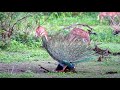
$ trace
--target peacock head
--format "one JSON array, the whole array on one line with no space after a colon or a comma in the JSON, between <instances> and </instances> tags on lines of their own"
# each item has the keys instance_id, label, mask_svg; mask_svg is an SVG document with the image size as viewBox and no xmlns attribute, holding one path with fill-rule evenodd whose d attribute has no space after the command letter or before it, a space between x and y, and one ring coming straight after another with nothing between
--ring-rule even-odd
<instances>
[{"instance_id":1,"label":"peacock head","mask_svg":"<svg viewBox=\"0 0 120 90\"><path fill-rule=\"evenodd\" d=\"M35 36L37 37L41 36L40 37L47 35L46 29L44 27L40 26L38 26L35 33Z\"/></svg>"},{"instance_id":2,"label":"peacock head","mask_svg":"<svg viewBox=\"0 0 120 90\"><path fill-rule=\"evenodd\" d=\"M35 35L36 37L40 37L45 36L46 39L48 39L48 34L45 28L41 26L38 26L36 30Z\"/></svg>"}]
</instances>

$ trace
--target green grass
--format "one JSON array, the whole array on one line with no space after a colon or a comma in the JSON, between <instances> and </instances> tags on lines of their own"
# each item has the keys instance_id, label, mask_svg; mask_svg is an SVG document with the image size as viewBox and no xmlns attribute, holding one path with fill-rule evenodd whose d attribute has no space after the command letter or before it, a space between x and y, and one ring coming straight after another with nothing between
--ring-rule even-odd
<instances>
[{"instance_id":1,"label":"green grass","mask_svg":"<svg viewBox=\"0 0 120 90\"><path fill-rule=\"evenodd\" d=\"M12 74L5 72L7 73L3 72L5 73L0 73L0 78L119 78L120 76L120 64L119 66L120 59L119 61L120 56L109 56L111 57L104 58L102 62L93 61L89 62L87 62L79 63L76 68L77 71L78 69L78 72L76 73L72 73L70 72L66 73L62 72L58 73L57 72L51 73L53 72L45 73L34 73L30 71L31 72L17 73L12 73ZM108 72L118 72L114 74L105 74Z\"/></svg>"},{"instance_id":2,"label":"green grass","mask_svg":"<svg viewBox=\"0 0 120 90\"><path fill-rule=\"evenodd\" d=\"M106 25L96 25L98 26L94 26L94 30L97 34L97 36L91 35L91 39L95 41L102 42L106 42L107 43L111 42L116 43L120 43L120 36L118 35L113 35L113 31L111 30L110 26Z\"/></svg>"},{"instance_id":3,"label":"green grass","mask_svg":"<svg viewBox=\"0 0 120 90\"><path fill-rule=\"evenodd\" d=\"M101 24L98 20L97 22L97 12L90 13L84 13L80 15L76 16L72 16L69 12L66 16L63 12L60 17L58 15L53 13L50 17L42 26L44 26L48 32L49 34L53 34L59 31L63 31L64 32L63 28L72 24L78 23L79 24L87 24L94 28L94 32L98 33L97 34L97 36L93 35L91 35L91 38L93 42L98 43L103 43L99 45L98 46L103 49L108 49L113 52L120 52L120 36L118 35L116 36L112 34L112 30L111 29L108 25L107 21L105 21L102 23ZM31 26L28 31L30 31L30 33L27 40L29 40L23 44L22 39L24 42L24 38L21 39L19 36L17 41L15 38L17 37L13 37L10 44L9 44L7 48L3 49L0 48L0 62L8 63L15 62L21 62L39 60L51 60L51 58L48 53L44 50L39 47L43 44L42 43L40 38L37 42L34 38L35 30L37 26L35 23L35 22L34 18L28 18L27 20L20 23L20 30L16 30L17 36L19 35L18 32L24 33L22 32L26 31L26 27L27 23L31 23ZM57 78L61 77L64 78L68 77L74 78L79 77L77 78L96 77L104 78L107 77L120 77L120 65L119 60L120 56L110 56L107 58L105 58L103 62L96 62L84 63L80 64L81 69L82 67L88 67L83 70L85 71L82 71L82 69L77 74L75 73L49 73L39 74L31 72L27 72L19 74L12 73L14 74L6 73L0 73L0 77L3 78L13 78L11 77L20 78L30 78L41 77L45 78L47 77L54 78L58 77ZM112 71L110 70L116 71L117 69L118 73L116 76L108 75L105 74L106 71ZM42 16L38 19L40 19L41 23L44 22L45 18L49 16ZM95 69L99 68L98 69L98 70ZM93 72L92 70L93 67Z\"/></svg>"},{"instance_id":4,"label":"green grass","mask_svg":"<svg viewBox=\"0 0 120 90\"><path fill-rule=\"evenodd\" d=\"M21 43L14 41L13 42L12 40L11 45L9 45L9 47L4 50L1 50L0 53L0 62L14 62L23 61L36 60L34 59L40 60L44 60L50 58L50 57L46 51L42 49L38 48L32 48L25 45Z\"/></svg>"},{"instance_id":5,"label":"green grass","mask_svg":"<svg viewBox=\"0 0 120 90\"><path fill-rule=\"evenodd\" d=\"M57 32L60 30L61 30L65 27L76 23L81 24L87 24L92 27L94 28L94 32L98 33L97 34L97 36L91 35L91 39L95 41L102 42L111 42L120 43L120 38L119 34L118 36L113 35L113 33L110 27L111 26L109 26L107 21L105 21L102 23L101 24L98 20L97 22L97 14L93 13L94 14L89 14L85 13L85 14L74 17L62 17L62 16L58 18L55 18L51 16L48 21L43 24L44 28L45 26L46 28L50 35L51 34ZM87 30L86 28L85 30ZM84 30L84 27L83 28Z\"/></svg>"},{"instance_id":6,"label":"green grass","mask_svg":"<svg viewBox=\"0 0 120 90\"><path fill-rule=\"evenodd\" d=\"M13 74L8 73L4 72L6 73L0 73L0 78L36 78L40 77L40 75L32 72L18 73L20 74L12 73ZM43 74L43 78L46 78L44 76Z\"/></svg>"},{"instance_id":7,"label":"green grass","mask_svg":"<svg viewBox=\"0 0 120 90\"><path fill-rule=\"evenodd\" d=\"M37 49L39 50L35 49L37 50L33 49L30 49L32 50L24 50L13 52L15 51L1 51L0 54L0 62L8 62L6 63L11 62L17 62L20 61L18 62L23 61L38 60L45 60L50 58L50 56L48 54L45 50Z\"/></svg>"},{"instance_id":8,"label":"green grass","mask_svg":"<svg viewBox=\"0 0 120 90\"><path fill-rule=\"evenodd\" d=\"M120 44L116 43L105 43L98 45L98 46L103 49L107 49L111 51L112 52L120 52Z\"/></svg>"}]
</instances>

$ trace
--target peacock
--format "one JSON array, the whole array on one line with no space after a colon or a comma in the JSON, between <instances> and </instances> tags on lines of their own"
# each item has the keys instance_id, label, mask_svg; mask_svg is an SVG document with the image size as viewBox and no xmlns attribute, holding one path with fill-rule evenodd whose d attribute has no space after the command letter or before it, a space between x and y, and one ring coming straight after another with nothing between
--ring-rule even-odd
<instances>
[{"instance_id":1,"label":"peacock","mask_svg":"<svg viewBox=\"0 0 120 90\"><path fill-rule=\"evenodd\" d=\"M89 44L83 40L83 38L78 35L74 35L71 41L69 38L69 33L67 34L59 33L58 35L58 33L49 37L47 32L45 28L41 26L38 26L36 30L36 34L35 32L36 37L41 37L42 39L43 45L44 47L51 57L59 63L56 69L55 70L55 71L62 72L69 71L76 72L75 68L76 64L82 62L86 61L93 60L92 56L94 53L90 46L91 45L87 45Z\"/></svg>"}]
</instances>

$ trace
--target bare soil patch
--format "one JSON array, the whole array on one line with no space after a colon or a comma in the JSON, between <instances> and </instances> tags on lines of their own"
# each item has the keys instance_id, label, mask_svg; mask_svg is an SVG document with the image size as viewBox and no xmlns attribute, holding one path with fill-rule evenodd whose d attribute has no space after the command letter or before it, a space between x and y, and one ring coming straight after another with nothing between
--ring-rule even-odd
<instances>
[{"instance_id":1,"label":"bare soil patch","mask_svg":"<svg viewBox=\"0 0 120 90\"><path fill-rule=\"evenodd\" d=\"M41 66L51 71L52 71L57 67L58 63L55 61L39 61L35 60L35 61L21 62L6 63L0 63L0 72L16 73L30 72L29 71L36 73L44 73L47 71L43 69L42 70Z\"/></svg>"}]
</instances>

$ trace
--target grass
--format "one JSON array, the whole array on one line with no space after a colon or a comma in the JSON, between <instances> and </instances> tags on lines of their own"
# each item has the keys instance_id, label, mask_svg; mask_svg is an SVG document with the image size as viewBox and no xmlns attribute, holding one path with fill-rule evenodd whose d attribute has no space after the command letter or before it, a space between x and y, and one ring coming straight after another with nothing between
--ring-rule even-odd
<instances>
[{"instance_id":1,"label":"grass","mask_svg":"<svg viewBox=\"0 0 120 90\"><path fill-rule=\"evenodd\" d=\"M105 25L101 25L103 26L97 25L98 26L94 26L95 31L94 29L94 31L99 35L95 36L92 35L91 38L92 39L95 41L102 42L108 42L106 43L111 42L116 43L120 43L120 36L118 35L113 35L113 33L110 27L111 26Z\"/></svg>"},{"instance_id":2,"label":"grass","mask_svg":"<svg viewBox=\"0 0 120 90\"><path fill-rule=\"evenodd\" d=\"M119 61L120 56L111 56L107 58L104 58L102 62L93 61L87 62L85 62L77 64L76 69L79 72L75 73L71 73L71 72L66 73L62 72L58 73L54 72L55 73L48 72L50 73L34 73L30 71L29 72L19 73L12 73L14 74L6 73L0 73L0 78L119 78L120 76L120 64L119 66L120 59ZM118 73L111 74L107 74L107 72L116 72Z\"/></svg>"},{"instance_id":3,"label":"grass","mask_svg":"<svg viewBox=\"0 0 120 90\"><path fill-rule=\"evenodd\" d=\"M91 35L91 38L93 42L98 43L103 43L97 46L101 47L103 49L108 49L113 52L120 52L120 38L119 34L118 36L113 35L112 32L111 28L108 26L107 22L99 23L101 22L97 21L97 13L91 14L93 13L84 13L82 14L77 16L71 17L71 15L66 16L64 15L58 16L52 15L42 26L46 27L47 30L50 35L59 31L63 31L64 32L63 28L72 24L77 23L87 24L94 28L94 32L98 33L97 34L97 36ZM26 72L18 74L12 73L14 74L6 73L0 73L0 78L38 78L36 77L43 78L85 78L92 78L96 77L101 78L109 78L120 77L120 67L119 63L120 59L119 60L120 56L108 56L108 57L103 59L103 62L99 62L95 61L82 63L78 64L78 66L79 72L77 73L41 73ZM48 61L52 59L49 55L45 50L40 48L41 44L42 44L41 41L35 42L36 41L31 41L34 36L35 27L37 27L34 20L30 18L28 21L27 19L25 23L29 22L32 23L33 27L29 30L31 31L30 41L27 42L29 43L21 43L20 41L16 41L15 39L12 40L9 46L5 49L4 50L0 49L0 62L3 63L22 62L38 60L41 61L47 60ZM116 71L119 73L115 74L104 74L109 71ZM19 32L23 32L25 28L22 21L21 25L20 23L21 29L20 27L21 31ZM42 15L41 19L42 23L46 17Z\"/></svg>"},{"instance_id":4,"label":"grass","mask_svg":"<svg viewBox=\"0 0 120 90\"><path fill-rule=\"evenodd\" d=\"M13 40L7 49L0 51L0 62L7 62L5 63L16 62L22 61L37 60L35 59L40 60L38 59L44 60L49 58L50 57L46 51L42 49L38 48L35 49L35 48L28 47L28 46L21 43L17 42Z\"/></svg>"},{"instance_id":5,"label":"grass","mask_svg":"<svg viewBox=\"0 0 120 90\"><path fill-rule=\"evenodd\" d=\"M118 43L103 43L102 45L102 43L99 45L98 46L103 49L107 49L111 51L112 52L120 52L120 44Z\"/></svg>"},{"instance_id":6,"label":"grass","mask_svg":"<svg viewBox=\"0 0 120 90\"><path fill-rule=\"evenodd\" d=\"M44 50L39 50L41 49L37 50L38 49L34 50L36 49L32 49L30 50L16 51L17 52L13 51L1 51L0 56L0 62L6 62L6 63L10 62L8 63L13 62L27 61L34 60L45 60L50 58L50 57L46 51Z\"/></svg>"}]
</instances>

